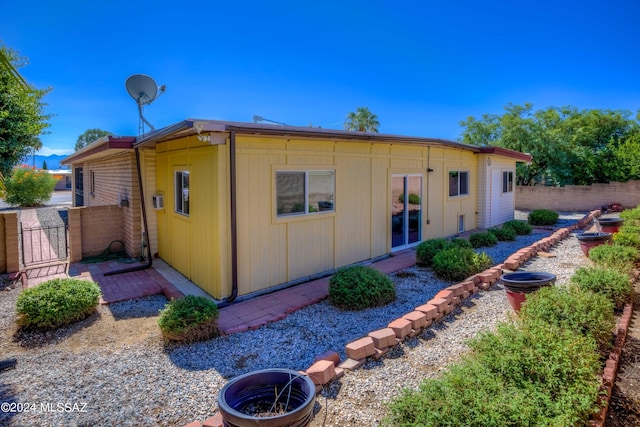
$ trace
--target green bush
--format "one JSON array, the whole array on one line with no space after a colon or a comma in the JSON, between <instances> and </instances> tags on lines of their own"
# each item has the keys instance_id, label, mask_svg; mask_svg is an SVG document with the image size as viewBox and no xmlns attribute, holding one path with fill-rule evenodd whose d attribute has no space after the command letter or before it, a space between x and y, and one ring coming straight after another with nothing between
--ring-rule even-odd
<instances>
[{"instance_id":1,"label":"green bush","mask_svg":"<svg viewBox=\"0 0 640 427\"><path fill-rule=\"evenodd\" d=\"M219 335L219 331L217 323L219 312L217 305L207 297L189 295L182 298L170 301L159 313L158 324L166 341L178 341L187 343L206 340Z\"/></svg>"},{"instance_id":2,"label":"green bush","mask_svg":"<svg viewBox=\"0 0 640 427\"><path fill-rule=\"evenodd\" d=\"M482 232L478 233L474 233L469 236L469 241L474 248L494 246L498 243L498 239L495 234L488 232Z\"/></svg>"},{"instance_id":3,"label":"green bush","mask_svg":"<svg viewBox=\"0 0 640 427\"><path fill-rule=\"evenodd\" d=\"M596 265L601 267L622 270L626 272L630 271L638 257L638 250L633 247L615 244L615 245L602 244L589 249L589 257Z\"/></svg>"},{"instance_id":4,"label":"green bush","mask_svg":"<svg viewBox=\"0 0 640 427\"><path fill-rule=\"evenodd\" d=\"M98 304L101 292L99 287L96 283L83 280L66 278L49 280L34 287L26 289L18 295L16 306L18 317L17 322L21 327L39 329L55 329L83 319L94 312Z\"/></svg>"},{"instance_id":5,"label":"green bush","mask_svg":"<svg viewBox=\"0 0 640 427\"><path fill-rule=\"evenodd\" d=\"M552 286L542 288L528 296L520 311L520 318L524 325L532 325L540 323L555 325L561 329L592 337L596 342L602 354L609 349L613 328L615 324L613 303L605 295L595 293L576 286Z\"/></svg>"},{"instance_id":6,"label":"green bush","mask_svg":"<svg viewBox=\"0 0 640 427\"><path fill-rule=\"evenodd\" d=\"M516 232L513 228L507 227L503 227L501 228L492 228L487 231L494 235L500 241L516 241Z\"/></svg>"},{"instance_id":7,"label":"green bush","mask_svg":"<svg viewBox=\"0 0 640 427\"><path fill-rule=\"evenodd\" d=\"M510 228L515 231L517 235L526 235L531 234L532 228L528 222L519 220L511 220L503 223L503 228Z\"/></svg>"},{"instance_id":8,"label":"green bush","mask_svg":"<svg viewBox=\"0 0 640 427\"><path fill-rule=\"evenodd\" d=\"M445 280L454 281L459 281L479 272L483 271L492 266L493 262L491 258L485 253L478 254L473 249L452 246L441 251L434 256L432 260L432 267L437 276Z\"/></svg>"},{"instance_id":9,"label":"green bush","mask_svg":"<svg viewBox=\"0 0 640 427\"><path fill-rule=\"evenodd\" d=\"M421 242L416 248L416 264L421 267L431 267L433 258L436 254L449 246L449 242L443 238L436 238Z\"/></svg>"},{"instance_id":10,"label":"green bush","mask_svg":"<svg viewBox=\"0 0 640 427\"><path fill-rule=\"evenodd\" d=\"M598 376L600 365L593 340L561 329L552 325L539 325L534 328L520 327L513 324L501 324L495 333L483 333L471 343L473 352L460 363L452 366L440 378L425 380L417 391L407 390L389 405L390 413L382 424L389 426L472 426L477 427L528 426L565 426L586 424L590 416L595 410L601 380Z\"/></svg>"},{"instance_id":11,"label":"green bush","mask_svg":"<svg viewBox=\"0 0 640 427\"><path fill-rule=\"evenodd\" d=\"M388 276L371 267L363 266L350 266L338 270L331 278L329 282L329 299L332 304L340 308L350 310L357 310L384 305L396 300L396 292L394 284Z\"/></svg>"},{"instance_id":12,"label":"green bush","mask_svg":"<svg viewBox=\"0 0 640 427\"><path fill-rule=\"evenodd\" d=\"M625 246L640 249L640 235L636 232L629 232L628 230L624 230L620 229L618 232L613 234L613 240L616 245Z\"/></svg>"},{"instance_id":13,"label":"green bush","mask_svg":"<svg viewBox=\"0 0 640 427\"><path fill-rule=\"evenodd\" d=\"M631 220L640 221L640 206L638 206L632 209L626 209L624 210L619 214L620 218L626 219L624 220L626 224L627 220Z\"/></svg>"},{"instance_id":14,"label":"green bush","mask_svg":"<svg viewBox=\"0 0 640 427\"><path fill-rule=\"evenodd\" d=\"M618 232L631 233L633 233L640 234L640 225L634 224L628 224L625 222L621 227L620 225Z\"/></svg>"},{"instance_id":15,"label":"green bush","mask_svg":"<svg viewBox=\"0 0 640 427\"><path fill-rule=\"evenodd\" d=\"M605 295L616 307L621 308L624 304L633 294L633 285L628 274L612 269L595 267L583 267L576 270L571 279L571 283L576 286L589 291Z\"/></svg>"},{"instance_id":16,"label":"green bush","mask_svg":"<svg viewBox=\"0 0 640 427\"><path fill-rule=\"evenodd\" d=\"M50 174L46 171L37 171L31 168L25 167L18 167L13 170L12 175L4 180L5 202L11 205L16 205L26 207L38 206L50 199L57 180Z\"/></svg>"},{"instance_id":17,"label":"green bush","mask_svg":"<svg viewBox=\"0 0 640 427\"><path fill-rule=\"evenodd\" d=\"M529 213L528 220L531 225L535 225L544 226L553 225L558 221L559 214L553 211L548 210L544 209L538 209L540 210L535 210Z\"/></svg>"},{"instance_id":18,"label":"green bush","mask_svg":"<svg viewBox=\"0 0 640 427\"><path fill-rule=\"evenodd\" d=\"M410 193L409 196L409 203L412 204L420 204L420 196L414 193ZM403 192L399 196L398 200L400 203L404 203L405 197Z\"/></svg>"},{"instance_id":19,"label":"green bush","mask_svg":"<svg viewBox=\"0 0 640 427\"><path fill-rule=\"evenodd\" d=\"M473 247L471 243L469 240L461 238L454 238L450 240L450 245L462 248L467 248L472 249Z\"/></svg>"}]
</instances>

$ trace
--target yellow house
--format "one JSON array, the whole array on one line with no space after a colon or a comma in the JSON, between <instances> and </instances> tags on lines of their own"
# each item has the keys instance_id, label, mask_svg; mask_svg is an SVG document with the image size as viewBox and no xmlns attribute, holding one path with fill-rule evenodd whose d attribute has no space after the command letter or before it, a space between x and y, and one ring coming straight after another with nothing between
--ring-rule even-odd
<instances>
[{"instance_id":1,"label":"yellow house","mask_svg":"<svg viewBox=\"0 0 640 427\"><path fill-rule=\"evenodd\" d=\"M413 246L426 239L453 235L468 230L496 225L513 218L515 165L517 161L530 161L530 155L500 148L472 146L447 140L310 128L203 120L186 120L140 137L132 146L139 154L150 240L159 257L217 299L268 291L314 278L343 266L385 256L395 251Z\"/></svg>"}]
</instances>

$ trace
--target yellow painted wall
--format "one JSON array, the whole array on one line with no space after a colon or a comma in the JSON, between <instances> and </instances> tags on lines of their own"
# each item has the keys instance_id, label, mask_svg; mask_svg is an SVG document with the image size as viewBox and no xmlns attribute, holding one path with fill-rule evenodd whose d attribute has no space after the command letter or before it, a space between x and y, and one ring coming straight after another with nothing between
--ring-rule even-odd
<instances>
[{"instance_id":1,"label":"yellow painted wall","mask_svg":"<svg viewBox=\"0 0 640 427\"><path fill-rule=\"evenodd\" d=\"M236 135L238 260L238 290L241 295L309 277L336 268L387 254L391 249L391 176L395 174L417 174L422 176L422 239L457 234L457 215L465 214L467 230L476 227L477 158L474 154L463 150L396 143L392 144L346 141ZM229 145L204 145L193 137L157 144L157 191L165 193L165 210L157 212L159 255L182 273L215 297L222 298L231 292L231 265L229 195ZM276 210L276 170L335 170L335 211L296 216L278 217ZM190 214L187 218L173 212L173 174L175 169L187 167L190 172ZM448 187L448 170L469 170L469 196L449 198Z\"/></svg>"}]
</instances>

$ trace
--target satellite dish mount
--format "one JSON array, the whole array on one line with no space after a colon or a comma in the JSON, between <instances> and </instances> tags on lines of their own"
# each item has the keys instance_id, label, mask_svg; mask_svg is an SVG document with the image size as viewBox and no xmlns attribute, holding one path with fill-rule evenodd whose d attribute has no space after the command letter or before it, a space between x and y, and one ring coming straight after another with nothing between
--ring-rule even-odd
<instances>
[{"instance_id":1,"label":"satellite dish mount","mask_svg":"<svg viewBox=\"0 0 640 427\"><path fill-rule=\"evenodd\" d=\"M137 102L139 113L139 135L144 134L144 123L152 130L155 129L153 125L147 121L143 114L144 106L150 104L166 90L166 86L164 85L158 87L155 81L149 76L142 74L136 74L127 78L125 85L128 93Z\"/></svg>"}]
</instances>

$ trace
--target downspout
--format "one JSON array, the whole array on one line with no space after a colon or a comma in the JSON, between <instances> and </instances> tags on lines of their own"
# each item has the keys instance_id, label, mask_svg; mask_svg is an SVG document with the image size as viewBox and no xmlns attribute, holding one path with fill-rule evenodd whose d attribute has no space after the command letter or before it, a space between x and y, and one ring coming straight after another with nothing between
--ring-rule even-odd
<instances>
[{"instance_id":1,"label":"downspout","mask_svg":"<svg viewBox=\"0 0 640 427\"><path fill-rule=\"evenodd\" d=\"M232 285L231 295L219 304L218 307L221 308L231 304L236 299L238 292L238 268L237 233L237 222L236 215L237 211L236 160L236 132L231 129L229 137L229 164L230 186L230 208L231 256L231 263Z\"/></svg>"},{"instance_id":2,"label":"downspout","mask_svg":"<svg viewBox=\"0 0 640 427\"><path fill-rule=\"evenodd\" d=\"M135 148L136 167L139 186L141 210L142 214L144 231L143 234L147 249L147 263L119 270L112 271L104 273L104 276L108 276L142 270L146 269L152 266L152 257L151 250L148 238L149 235L145 204L142 176L140 162L139 147Z\"/></svg>"},{"instance_id":3,"label":"downspout","mask_svg":"<svg viewBox=\"0 0 640 427\"><path fill-rule=\"evenodd\" d=\"M430 146L428 146L427 163L426 189L426 224L429 225L430 223L429 211L430 201L429 197L430 179L430 175L433 171L434 170L430 168Z\"/></svg>"}]
</instances>

